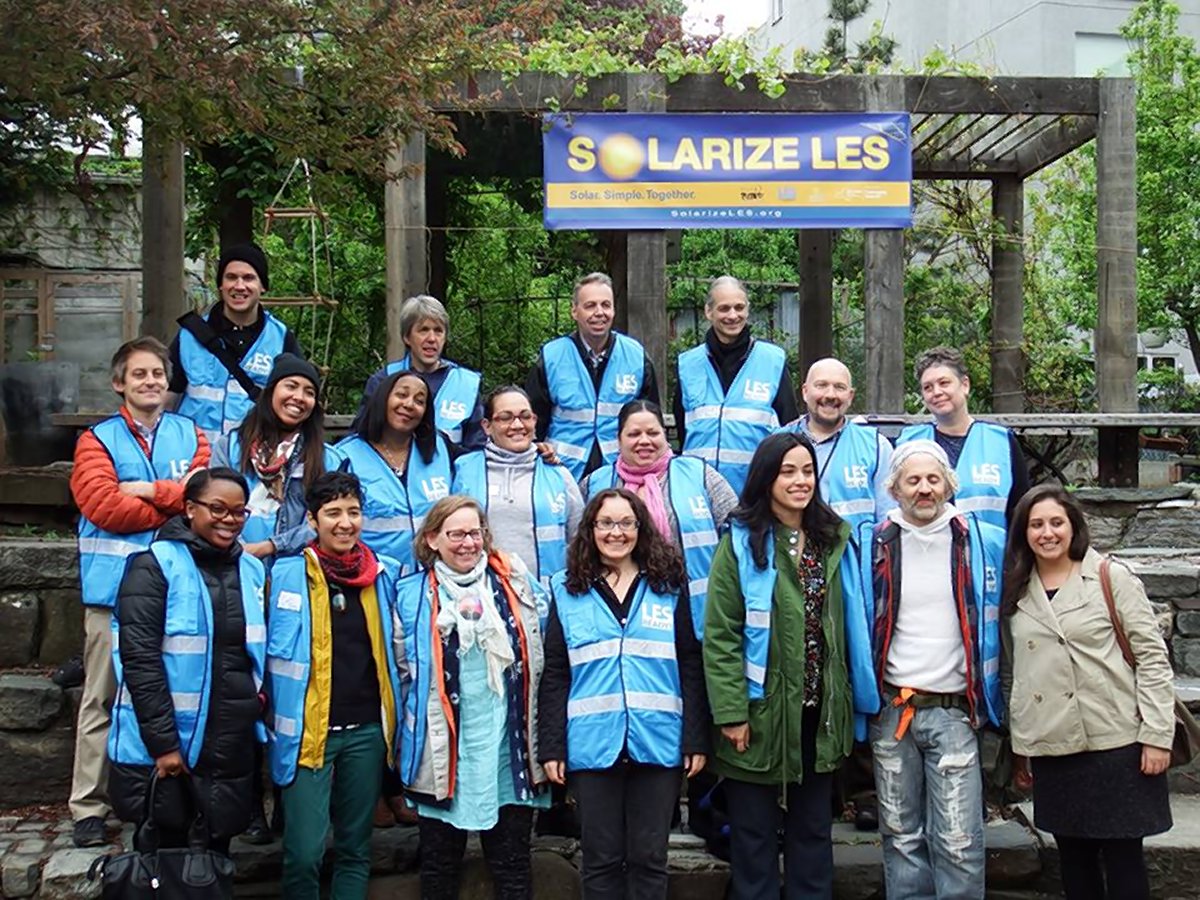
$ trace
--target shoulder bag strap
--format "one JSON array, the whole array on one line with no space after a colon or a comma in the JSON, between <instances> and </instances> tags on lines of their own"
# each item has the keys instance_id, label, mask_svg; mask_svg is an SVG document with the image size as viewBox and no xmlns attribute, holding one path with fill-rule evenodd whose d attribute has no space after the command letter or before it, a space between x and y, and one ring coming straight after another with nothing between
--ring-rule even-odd
<instances>
[{"instance_id":1,"label":"shoulder bag strap","mask_svg":"<svg viewBox=\"0 0 1200 900\"><path fill-rule=\"evenodd\" d=\"M1100 564L1099 572L1101 588L1117 642L1120 648L1124 659L1131 669L1136 669L1136 664L1128 638L1117 614L1113 592L1110 572L1111 566L1111 560L1106 557Z\"/></svg>"},{"instance_id":2,"label":"shoulder bag strap","mask_svg":"<svg viewBox=\"0 0 1200 900\"><path fill-rule=\"evenodd\" d=\"M229 349L205 319L193 311L185 314L177 320L179 325L190 333L210 353L222 364L252 400L257 400L262 389L253 381L240 365L240 361L235 359Z\"/></svg>"}]
</instances>

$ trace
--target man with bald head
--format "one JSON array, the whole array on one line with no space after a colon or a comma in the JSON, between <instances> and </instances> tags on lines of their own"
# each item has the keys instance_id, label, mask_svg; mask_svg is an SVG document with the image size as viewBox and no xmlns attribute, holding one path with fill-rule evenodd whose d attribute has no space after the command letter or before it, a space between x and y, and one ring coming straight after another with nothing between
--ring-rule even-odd
<instances>
[{"instance_id":1,"label":"man with bald head","mask_svg":"<svg viewBox=\"0 0 1200 900\"><path fill-rule=\"evenodd\" d=\"M705 315L711 326L702 345L680 354L673 408L682 452L705 459L713 465L740 495L753 453L762 439L799 414L784 349L772 343L752 337L748 325L750 306L745 286L733 276L724 275L711 282L705 305Z\"/></svg>"},{"instance_id":2,"label":"man with bald head","mask_svg":"<svg viewBox=\"0 0 1200 900\"><path fill-rule=\"evenodd\" d=\"M784 428L808 436L815 448L821 495L839 515L849 523L856 534L864 523L873 524L881 520L896 504L885 485L892 452L890 441L872 426L850 421L846 415L856 396L848 366L834 358L825 358L811 364L802 387L802 397L807 411L803 416L787 424Z\"/></svg>"},{"instance_id":3,"label":"man with bald head","mask_svg":"<svg viewBox=\"0 0 1200 900\"><path fill-rule=\"evenodd\" d=\"M890 462L887 485L899 505L875 531L869 559L874 596L872 646L876 685L882 688L870 729L883 849L886 895L907 898L984 898L983 789L977 729L989 722L1000 727L1005 717L999 678L1000 649L999 614L1005 531L974 516L966 516L947 501L959 488L957 475L940 444L918 438L896 447Z\"/></svg>"}]
</instances>

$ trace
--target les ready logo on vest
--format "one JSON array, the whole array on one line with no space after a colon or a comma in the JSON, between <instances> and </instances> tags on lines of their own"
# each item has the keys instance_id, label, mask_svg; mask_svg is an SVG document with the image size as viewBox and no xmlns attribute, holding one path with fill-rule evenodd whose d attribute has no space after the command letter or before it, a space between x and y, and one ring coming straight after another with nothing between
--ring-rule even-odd
<instances>
[{"instance_id":1,"label":"les ready logo on vest","mask_svg":"<svg viewBox=\"0 0 1200 900\"><path fill-rule=\"evenodd\" d=\"M1001 482L1001 478L1000 465L993 463L984 463L982 464L972 465L971 470L972 481L976 484L995 486L1000 486Z\"/></svg>"},{"instance_id":2,"label":"les ready logo on vest","mask_svg":"<svg viewBox=\"0 0 1200 900\"><path fill-rule=\"evenodd\" d=\"M869 478L867 467L862 465L850 465L843 467L843 479L846 486L850 488L864 488L868 486Z\"/></svg>"},{"instance_id":3,"label":"les ready logo on vest","mask_svg":"<svg viewBox=\"0 0 1200 900\"><path fill-rule=\"evenodd\" d=\"M747 380L744 391L744 399L762 402L770 402L771 398L771 385L767 382Z\"/></svg>"}]
</instances>

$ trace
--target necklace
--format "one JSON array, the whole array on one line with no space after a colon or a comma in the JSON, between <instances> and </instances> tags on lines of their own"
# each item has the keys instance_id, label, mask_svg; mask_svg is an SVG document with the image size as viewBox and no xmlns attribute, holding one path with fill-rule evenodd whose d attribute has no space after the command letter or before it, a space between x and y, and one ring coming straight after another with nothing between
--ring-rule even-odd
<instances>
[{"instance_id":1,"label":"necklace","mask_svg":"<svg viewBox=\"0 0 1200 900\"><path fill-rule=\"evenodd\" d=\"M399 461L394 457L390 449L382 443L372 445L385 458L389 465L397 475L403 473L408 459L411 443L402 450Z\"/></svg>"},{"instance_id":2,"label":"necklace","mask_svg":"<svg viewBox=\"0 0 1200 900\"><path fill-rule=\"evenodd\" d=\"M802 550L801 541L802 536L800 531L796 529L789 529L788 534L788 553L793 559L797 558L799 554Z\"/></svg>"}]
</instances>

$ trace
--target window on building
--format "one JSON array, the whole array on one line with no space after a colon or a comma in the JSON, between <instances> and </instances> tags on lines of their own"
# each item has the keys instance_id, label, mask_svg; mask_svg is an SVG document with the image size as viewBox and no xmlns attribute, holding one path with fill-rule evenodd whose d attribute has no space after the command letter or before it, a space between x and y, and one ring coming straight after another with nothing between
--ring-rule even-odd
<instances>
[{"instance_id":1,"label":"window on building","mask_svg":"<svg viewBox=\"0 0 1200 900\"><path fill-rule=\"evenodd\" d=\"M784 0L771 0L772 20L772 24L779 22L783 18L784 12Z\"/></svg>"},{"instance_id":2,"label":"window on building","mask_svg":"<svg viewBox=\"0 0 1200 900\"><path fill-rule=\"evenodd\" d=\"M1175 358L1170 356L1158 356L1152 358L1152 367L1155 369L1174 369L1177 367Z\"/></svg>"},{"instance_id":3,"label":"window on building","mask_svg":"<svg viewBox=\"0 0 1200 900\"><path fill-rule=\"evenodd\" d=\"M1075 76L1082 77L1106 76L1111 77L1128 77L1127 57L1131 49L1127 40L1119 34L1076 32L1075 37Z\"/></svg>"}]
</instances>

